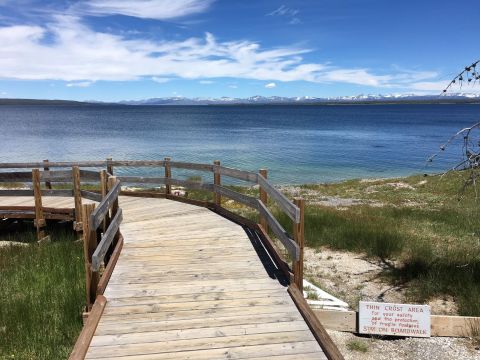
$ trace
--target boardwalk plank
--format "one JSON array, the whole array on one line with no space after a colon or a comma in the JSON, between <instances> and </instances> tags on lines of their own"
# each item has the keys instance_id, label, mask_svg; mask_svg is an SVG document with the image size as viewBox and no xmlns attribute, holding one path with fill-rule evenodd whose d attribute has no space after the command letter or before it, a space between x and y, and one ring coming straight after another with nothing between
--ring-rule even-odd
<instances>
[{"instance_id":1,"label":"boardwalk plank","mask_svg":"<svg viewBox=\"0 0 480 360\"><path fill-rule=\"evenodd\" d=\"M285 286L274 277L277 271L273 265L262 263L255 248L243 228L207 209L164 199L138 198L120 196L119 202L124 214L121 230L124 240L124 246L104 294L108 300L87 354L88 359L121 359L125 360L176 359L214 360L219 359L325 359L323 352L289 295ZM44 197L44 206L74 208L73 198ZM0 197L0 205L33 205L33 197Z\"/></svg>"},{"instance_id":2,"label":"boardwalk plank","mask_svg":"<svg viewBox=\"0 0 480 360\"><path fill-rule=\"evenodd\" d=\"M320 346L314 341L306 341L302 342L294 342L278 344L271 344L235 347L204 350L183 351L179 351L175 353L151 354L142 354L126 357L118 355L109 357L110 360L167 360L171 359L184 360L233 360L259 358L269 358L274 356L297 355L296 359L316 359L321 360L326 358L321 351ZM87 354L87 359L90 359L89 354Z\"/></svg>"},{"instance_id":3,"label":"boardwalk plank","mask_svg":"<svg viewBox=\"0 0 480 360\"><path fill-rule=\"evenodd\" d=\"M289 332L279 332L275 333L229 336L219 336L212 338L205 338L181 340L155 342L153 343L143 343L94 347L90 348L86 358L90 359L109 358L120 354L124 356L137 355L169 353L174 353L180 351L184 351L213 349L246 346L270 344L279 344L293 342L299 342L310 341L314 338L310 331L293 331Z\"/></svg>"}]
</instances>

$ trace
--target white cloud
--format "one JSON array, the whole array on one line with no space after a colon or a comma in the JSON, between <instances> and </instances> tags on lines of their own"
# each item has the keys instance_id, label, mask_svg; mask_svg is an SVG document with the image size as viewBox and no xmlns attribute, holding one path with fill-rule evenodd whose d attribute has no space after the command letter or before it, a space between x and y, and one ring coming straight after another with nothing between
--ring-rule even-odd
<instances>
[{"instance_id":1,"label":"white cloud","mask_svg":"<svg viewBox=\"0 0 480 360\"><path fill-rule=\"evenodd\" d=\"M212 84L215 82L211 80L202 80L198 82L201 84Z\"/></svg>"},{"instance_id":2,"label":"white cloud","mask_svg":"<svg viewBox=\"0 0 480 360\"><path fill-rule=\"evenodd\" d=\"M265 88L270 89L271 89L276 87L276 83L272 82L267 84L266 83Z\"/></svg>"},{"instance_id":3,"label":"white cloud","mask_svg":"<svg viewBox=\"0 0 480 360\"><path fill-rule=\"evenodd\" d=\"M89 0L72 7L72 11L82 14L86 14L99 16L114 15L123 15L141 18L146 18L162 20L172 19L203 12L208 9L214 0L134 0Z\"/></svg>"},{"instance_id":4,"label":"white cloud","mask_svg":"<svg viewBox=\"0 0 480 360\"><path fill-rule=\"evenodd\" d=\"M383 75L373 74L369 69L341 68L328 64L305 62L302 56L312 50L289 46L270 49L262 48L260 44L248 40L220 42L211 34L207 33L204 38L190 38L178 41L158 41L139 39L132 40L121 35L95 31L81 22L77 16L54 16L52 21L44 26L25 26L21 25L0 27L0 44L2 44L0 60L0 79L49 80L62 80L76 86L101 80L112 81L122 81L148 78L161 83L173 78L196 79L203 82L222 77L249 79L271 82L305 81L320 83L332 83L337 82L376 87L399 87L408 88L410 84L429 81L435 77L436 73L396 70L391 74ZM47 36L50 41L42 41Z\"/></svg>"},{"instance_id":5,"label":"white cloud","mask_svg":"<svg viewBox=\"0 0 480 360\"><path fill-rule=\"evenodd\" d=\"M81 82L77 82L67 83L66 86L69 87L88 87L94 83L91 81L79 81Z\"/></svg>"},{"instance_id":6,"label":"white cloud","mask_svg":"<svg viewBox=\"0 0 480 360\"><path fill-rule=\"evenodd\" d=\"M297 15L301 12L297 9L290 8L284 5L281 5L280 7L270 13L266 14L268 16L275 16L284 17L288 19L289 19L288 23L293 25L302 23L301 22L301 21Z\"/></svg>"},{"instance_id":7,"label":"white cloud","mask_svg":"<svg viewBox=\"0 0 480 360\"><path fill-rule=\"evenodd\" d=\"M410 85L412 86L410 86L412 90L427 91L431 91L440 93L442 90L446 88L449 82L450 81L423 81L421 82L415 82Z\"/></svg>"},{"instance_id":8,"label":"white cloud","mask_svg":"<svg viewBox=\"0 0 480 360\"><path fill-rule=\"evenodd\" d=\"M267 16L296 16L299 12L299 10L297 9L288 8L287 6L283 5L280 6L280 7L270 13L267 14Z\"/></svg>"},{"instance_id":9,"label":"white cloud","mask_svg":"<svg viewBox=\"0 0 480 360\"><path fill-rule=\"evenodd\" d=\"M155 82L160 83L160 84L169 82L172 79L168 78L160 77L155 76L150 79Z\"/></svg>"},{"instance_id":10,"label":"white cloud","mask_svg":"<svg viewBox=\"0 0 480 360\"><path fill-rule=\"evenodd\" d=\"M227 86L232 89L237 89L238 87L239 86L235 84L231 84Z\"/></svg>"}]
</instances>

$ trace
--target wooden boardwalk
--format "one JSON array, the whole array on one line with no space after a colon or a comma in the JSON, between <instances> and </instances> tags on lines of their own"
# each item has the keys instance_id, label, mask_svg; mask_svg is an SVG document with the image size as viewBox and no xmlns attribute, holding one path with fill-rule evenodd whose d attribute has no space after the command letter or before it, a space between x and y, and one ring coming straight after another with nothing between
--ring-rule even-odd
<instances>
[{"instance_id":1,"label":"wooden boardwalk","mask_svg":"<svg viewBox=\"0 0 480 360\"><path fill-rule=\"evenodd\" d=\"M119 201L123 212L122 232L124 245L104 293L107 302L86 355L87 359L302 359L326 359L325 355L293 301L278 271L259 242L249 236L242 227L208 209L165 199L120 197ZM0 197L0 205L32 205L33 199L28 197ZM72 207L73 199L44 197L44 206Z\"/></svg>"}]
</instances>

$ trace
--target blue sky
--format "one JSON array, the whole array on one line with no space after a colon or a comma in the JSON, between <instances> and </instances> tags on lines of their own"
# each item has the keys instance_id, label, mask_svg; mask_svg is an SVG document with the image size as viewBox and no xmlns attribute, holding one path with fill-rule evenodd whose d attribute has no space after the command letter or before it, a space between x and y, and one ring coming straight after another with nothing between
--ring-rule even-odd
<instances>
[{"instance_id":1,"label":"blue sky","mask_svg":"<svg viewBox=\"0 0 480 360\"><path fill-rule=\"evenodd\" d=\"M396 94L400 93L437 94L461 68L479 58L478 31L479 8L470 1L426 0L301 0L293 1L253 0L236 1L230 0L100 0L68 1L0 0L0 98L45 98L110 101L175 96L197 97L300 96L324 97L354 95L362 93ZM460 89L465 92L479 91L477 87Z\"/></svg>"}]
</instances>

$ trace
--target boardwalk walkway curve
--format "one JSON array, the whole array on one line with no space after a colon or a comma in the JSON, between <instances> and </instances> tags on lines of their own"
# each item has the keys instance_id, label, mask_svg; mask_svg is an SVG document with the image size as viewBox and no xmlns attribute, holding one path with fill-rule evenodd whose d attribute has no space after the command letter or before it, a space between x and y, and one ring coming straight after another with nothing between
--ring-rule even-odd
<instances>
[{"instance_id":1,"label":"boardwalk walkway curve","mask_svg":"<svg viewBox=\"0 0 480 360\"><path fill-rule=\"evenodd\" d=\"M69 171L37 170L37 163L19 164L0 164L0 168L33 168L30 180L26 172L0 172L0 181L32 181L32 190L0 190L0 218L33 217L40 238L44 236L42 228L47 218L72 217L78 231L83 230L87 280L87 319L70 358L75 359L234 359L342 359L341 355L302 297L301 282L303 275L303 201L290 202L267 181L265 170L256 174L223 167L217 161L212 165L171 162L168 158L162 161L118 161L70 163L49 163L49 167L73 168ZM113 176L113 166L164 166L165 178ZM260 184L260 199L241 194L221 185L222 175ZM213 172L214 184L208 184L174 179L170 176L172 167ZM258 210L260 215L260 225L222 208L222 195ZM176 186L213 191L214 202L201 202L173 195L171 186ZM267 195L293 220L293 240L267 208ZM121 193L120 183L165 184L165 193ZM292 271L266 232L268 226L293 257ZM41 189L39 182L72 181L72 191ZM100 182L100 193L81 189L80 178ZM80 170L80 166L91 167L106 166L99 174L89 170Z\"/></svg>"}]
</instances>

